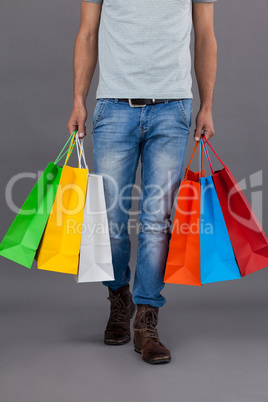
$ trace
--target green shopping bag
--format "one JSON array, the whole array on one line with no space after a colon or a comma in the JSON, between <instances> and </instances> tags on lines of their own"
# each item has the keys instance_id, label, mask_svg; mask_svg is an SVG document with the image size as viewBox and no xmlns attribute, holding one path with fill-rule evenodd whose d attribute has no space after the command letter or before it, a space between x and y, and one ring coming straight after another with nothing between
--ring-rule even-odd
<instances>
[{"instance_id":1,"label":"green shopping bag","mask_svg":"<svg viewBox=\"0 0 268 402\"><path fill-rule=\"evenodd\" d=\"M75 144L73 141L76 130L69 138L54 163L50 161L40 178L23 204L8 230L0 245L0 255L26 267L31 268L35 255L51 211L56 194L62 171L62 167L56 165L64 155L71 153ZM67 152L63 153L69 142L70 142Z\"/></svg>"}]
</instances>

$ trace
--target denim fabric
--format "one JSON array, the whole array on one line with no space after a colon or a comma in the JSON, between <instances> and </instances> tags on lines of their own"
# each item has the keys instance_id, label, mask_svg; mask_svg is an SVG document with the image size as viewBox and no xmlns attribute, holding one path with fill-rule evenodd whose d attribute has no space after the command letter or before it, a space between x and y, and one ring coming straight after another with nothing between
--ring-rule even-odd
<instances>
[{"instance_id":1,"label":"denim fabric","mask_svg":"<svg viewBox=\"0 0 268 402\"><path fill-rule=\"evenodd\" d=\"M170 101L166 99L164 103L133 108L127 103L111 98L99 98L96 104L93 116L93 128L92 132L94 164L95 173L103 174L105 197L107 209L115 280L102 282L105 286L109 286L113 291L130 282L131 273L129 264L131 250L130 233L137 233L139 241L133 291L134 303L147 304L157 307L163 306L167 300L160 293L164 286L163 280L171 232L171 223L170 216L175 197L182 178L186 150L192 118L192 98ZM132 190L134 186L133 195L139 199L138 220L136 215L130 217L130 209L132 205ZM140 157L141 159L141 190L135 183L136 173Z\"/></svg>"}]
</instances>

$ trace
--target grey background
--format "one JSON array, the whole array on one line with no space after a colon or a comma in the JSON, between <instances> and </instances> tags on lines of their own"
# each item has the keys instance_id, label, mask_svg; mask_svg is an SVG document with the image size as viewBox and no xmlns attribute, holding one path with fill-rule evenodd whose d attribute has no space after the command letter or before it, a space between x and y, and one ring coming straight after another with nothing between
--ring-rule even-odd
<instances>
[{"instance_id":1,"label":"grey background","mask_svg":"<svg viewBox=\"0 0 268 402\"><path fill-rule=\"evenodd\" d=\"M268 367L268 348L267 344L268 270L264 269L241 280L211 284L199 288L188 286L166 285L163 291L168 303L159 311L159 332L161 340L171 349L172 363L156 367L145 364L134 350L132 342L120 347L106 346L103 342L103 332L108 318L110 305L106 288L101 284L76 284L72 276L37 270L35 264L31 271L0 257L0 400L4 402L113 401L172 401L266 402L268 397L267 371ZM4 190L8 181L15 173L41 171L50 160L54 160L68 136L66 125L72 106L72 55L75 36L79 26L80 2L67 0L26 1L12 1L2 0L0 18L1 62L0 66L1 96L0 119L1 123L0 234L2 238L14 217L5 202ZM214 117L216 136L210 141L238 180L248 179L250 174L263 169L263 227L268 230L267 195L267 92L267 1L219 0L215 5L215 28L218 44L218 70L214 102ZM86 152L92 170L91 118L95 104L95 94L98 76L96 71L88 99L88 135L85 141ZM20 206L33 186L33 181L25 180L17 184L13 197ZM132 235L132 284L136 259L137 239ZM186 160L187 162L194 146L193 137L194 119L189 139ZM194 81L194 117L199 108L198 92ZM137 175L137 183L140 184L140 169ZM132 210L138 208L135 201Z\"/></svg>"}]
</instances>

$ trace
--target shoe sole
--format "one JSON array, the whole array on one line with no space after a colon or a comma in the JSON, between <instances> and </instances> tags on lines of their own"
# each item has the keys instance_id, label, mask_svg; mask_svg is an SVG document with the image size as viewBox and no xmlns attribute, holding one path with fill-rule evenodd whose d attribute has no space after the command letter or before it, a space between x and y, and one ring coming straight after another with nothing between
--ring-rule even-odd
<instances>
[{"instance_id":1,"label":"shoe sole","mask_svg":"<svg viewBox=\"0 0 268 402\"><path fill-rule=\"evenodd\" d=\"M171 360L171 356L170 358L166 358L152 361L147 361L143 359L146 363L153 364L151 365L160 364L169 363ZM141 354L141 350L138 347L134 346L135 353L136 352L138 353Z\"/></svg>"},{"instance_id":2,"label":"shoe sole","mask_svg":"<svg viewBox=\"0 0 268 402\"><path fill-rule=\"evenodd\" d=\"M104 343L107 345L117 345L117 346L126 344L126 343L130 342L131 339L128 339L130 340L120 342L110 341L104 340Z\"/></svg>"},{"instance_id":3,"label":"shoe sole","mask_svg":"<svg viewBox=\"0 0 268 402\"><path fill-rule=\"evenodd\" d=\"M130 336L129 340L119 342L117 341L112 341L104 340L104 343L107 345L116 345L118 346L123 345L129 342L130 342L131 338ZM134 303L134 308L132 313L130 317L130 319L132 319L135 313L136 309L136 305Z\"/></svg>"}]
</instances>

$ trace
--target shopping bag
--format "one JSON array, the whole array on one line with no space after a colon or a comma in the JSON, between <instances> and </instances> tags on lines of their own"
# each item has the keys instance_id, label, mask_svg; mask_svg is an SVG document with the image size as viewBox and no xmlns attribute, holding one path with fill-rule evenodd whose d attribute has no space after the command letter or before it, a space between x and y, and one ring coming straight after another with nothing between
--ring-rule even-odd
<instances>
[{"instance_id":1,"label":"shopping bag","mask_svg":"<svg viewBox=\"0 0 268 402\"><path fill-rule=\"evenodd\" d=\"M72 274L76 274L78 269L79 254L81 238L81 234L88 176L88 169L74 168L67 165L71 152L68 152L67 156L63 167L58 189L46 227L36 254L37 267L39 269ZM75 139L73 136L73 141L75 145Z\"/></svg>"},{"instance_id":2,"label":"shopping bag","mask_svg":"<svg viewBox=\"0 0 268 402\"><path fill-rule=\"evenodd\" d=\"M81 240L80 253L78 272L74 277L77 283L86 282L92 282L114 280L114 275L108 223L102 175L96 174L89 174L86 199L83 220L83 227ZM83 158L85 166L88 169L85 159L85 156L82 141L77 148L77 152L80 146L79 161L79 167L81 164L81 155Z\"/></svg>"},{"instance_id":3,"label":"shopping bag","mask_svg":"<svg viewBox=\"0 0 268 402\"><path fill-rule=\"evenodd\" d=\"M0 245L0 255L13 261L30 269L32 265L35 255L49 216L56 194L62 171L62 167L56 165L64 155L64 151L68 144L71 140L73 136L70 136L54 163L50 162L45 169L40 178L35 185L16 216L8 230Z\"/></svg>"},{"instance_id":4,"label":"shopping bag","mask_svg":"<svg viewBox=\"0 0 268 402\"><path fill-rule=\"evenodd\" d=\"M201 262L201 284L221 281L239 279L241 276L235 257L230 239L224 219L216 191L211 174L209 177L200 177L201 191L201 222L202 222L200 234ZM211 167L211 162L202 138L201 139L201 144L204 148L205 153L208 159L209 164Z\"/></svg>"},{"instance_id":5,"label":"shopping bag","mask_svg":"<svg viewBox=\"0 0 268 402\"><path fill-rule=\"evenodd\" d=\"M216 190L230 238L239 268L242 276L250 274L268 266L268 240L262 227L243 192L229 169L222 161L210 144L204 137L205 142L211 149L224 167L220 170L216 170L212 175Z\"/></svg>"},{"instance_id":6,"label":"shopping bag","mask_svg":"<svg viewBox=\"0 0 268 402\"><path fill-rule=\"evenodd\" d=\"M200 267L200 197L201 193L200 184L200 178L205 175L200 164L200 142L196 142L193 153L180 186L174 220L165 270L164 279L164 283L171 283L192 285L201 286ZM199 172L194 172L189 170L197 145L199 145Z\"/></svg>"}]
</instances>

